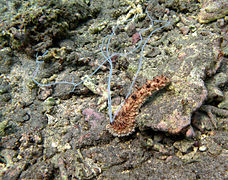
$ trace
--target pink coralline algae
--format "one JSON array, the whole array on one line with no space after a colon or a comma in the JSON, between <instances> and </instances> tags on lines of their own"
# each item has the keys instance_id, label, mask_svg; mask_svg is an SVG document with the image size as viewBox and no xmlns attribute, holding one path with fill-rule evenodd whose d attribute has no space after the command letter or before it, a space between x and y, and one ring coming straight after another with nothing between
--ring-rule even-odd
<instances>
[{"instance_id":1,"label":"pink coralline algae","mask_svg":"<svg viewBox=\"0 0 228 180\"><path fill-rule=\"evenodd\" d=\"M136 44L141 38L138 32L134 34L133 33L132 40L133 44Z\"/></svg>"},{"instance_id":2,"label":"pink coralline algae","mask_svg":"<svg viewBox=\"0 0 228 180\"><path fill-rule=\"evenodd\" d=\"M88 108L87 108L83 110L82 114L86 116L86 119L84 120L88 121L89 120L91 116L93 116L97 119L101 119L101 116L96 112L92 109Z\"/></svg>"},{"instance_id":3,"label":"pink coralline algae","mask_svg":"<svg viewBox=\"0 0 228 180\"><path fill-rule=\"evenodd\" d=\"M90 123L92 127L90 128L94 129L98 126L97 121L97 120L101 120L102 118L100 114L96 112L95 111L95 110L88 108L87 108L83 110L82 114L86 116L85 120L90 122Z\"/></svg>"}]
</instances>

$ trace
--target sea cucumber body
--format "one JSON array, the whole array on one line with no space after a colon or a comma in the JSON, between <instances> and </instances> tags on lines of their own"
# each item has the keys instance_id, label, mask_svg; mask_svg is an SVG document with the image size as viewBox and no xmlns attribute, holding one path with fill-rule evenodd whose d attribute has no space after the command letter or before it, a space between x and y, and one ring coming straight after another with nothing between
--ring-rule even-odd
<instances>
[{"instance_id":1,"label":"sea cucumber body","mask_svg":"<svg viewBox=\"0 0 228 180\"><path fill-rule=\"evenodd\" d=\"M112 135L120 137L129 135L133 132L134 132L136 124L135 123L135 118L138 114L141 106L150 95L154 92L166 86L169 82L169 81L166 77L162 76L158 76L152 80L147 80L147 83L130 95L121 109L118 113L113 123L108 124L106 127L108 130Z\"/></svg>"}]
</instances>

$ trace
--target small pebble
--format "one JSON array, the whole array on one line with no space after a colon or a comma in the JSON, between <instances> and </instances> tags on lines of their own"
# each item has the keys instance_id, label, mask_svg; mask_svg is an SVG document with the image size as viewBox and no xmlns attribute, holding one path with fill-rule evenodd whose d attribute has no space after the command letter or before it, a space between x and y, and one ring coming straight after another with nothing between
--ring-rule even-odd
<instances>
[{"instance_id":1,"label":"small pebble","mask_svg":"<svg viewBox=\"0 0 228 180\"><path fill-rule=\"evenodd\" d=\"M199 149L202 153L203 152L207 150L207 147L205 146L200 146Z\"/></svg>"},{"instance_id":2,"label":"small pebble","mask_svg":"<svg viewBox=\"0 0 228 180\"><path fill-rule=\"evenodd\" d=\"M191 125L190 128L187 130L186 135L186 136L190 138L190 137L194 137L195 135L194 129L193 129Z\"/></svg>"}]
</instances>

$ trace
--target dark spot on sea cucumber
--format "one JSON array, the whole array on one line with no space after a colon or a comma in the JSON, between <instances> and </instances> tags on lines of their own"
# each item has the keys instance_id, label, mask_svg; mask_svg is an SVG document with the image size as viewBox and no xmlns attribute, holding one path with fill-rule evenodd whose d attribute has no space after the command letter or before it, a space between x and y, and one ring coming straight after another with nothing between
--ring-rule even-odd
<instances>
[{"instance_id":1,"label":"dark spot on sea cucumber","mask_svg":"<svg viewBox=\"0 0 228 180\"><path fill-rule=\"evenodd\" d=\"M137 96L134 94L130 97L132 97L132 99L136 100Z\"/></svg>"},{"instance_id":2,"label":"dark spot on sea cucumber","mask_svg":"<svg viewBox=\"0 0 228 180\"><path fill-rule=\"evenodd\" d=\"M149 84L148 83L146 87L149 88L152 86Z\"/></svg>"}]
</instances>

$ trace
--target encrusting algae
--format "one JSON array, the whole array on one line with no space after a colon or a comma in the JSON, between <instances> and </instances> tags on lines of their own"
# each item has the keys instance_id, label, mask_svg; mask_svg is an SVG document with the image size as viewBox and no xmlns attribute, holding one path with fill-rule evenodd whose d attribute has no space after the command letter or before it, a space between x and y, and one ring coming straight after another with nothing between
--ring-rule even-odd
<instances>
[{"instance_id":1,"label":"encrusting algae","mask_svg":"<svg viewBox=\"0 0 228 180\"><path fill-rule=\"evenodd\" d=\"M157 91L162 88L168 85L169 81L166 77L162 76L158 76L152 80L147 80L147 83L140 88L129 96L126 100L125 103L121 109L118 113L113 123L108 124L106 127L107 129L112 135L120 137L129 135L133 132L134 132L136 124L135 123L135 118L138 114L141 106L149 96L151 96L153 92Z\"/></svg>"}]
</instances>

